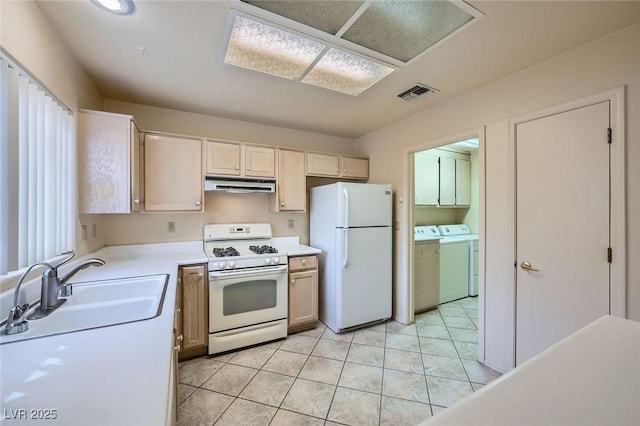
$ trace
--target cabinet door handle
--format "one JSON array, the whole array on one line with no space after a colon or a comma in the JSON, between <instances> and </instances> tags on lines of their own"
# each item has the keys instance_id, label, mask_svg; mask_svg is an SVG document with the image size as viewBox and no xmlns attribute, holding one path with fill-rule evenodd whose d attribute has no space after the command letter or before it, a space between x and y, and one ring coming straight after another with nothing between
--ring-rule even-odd
<instances>
[{"instance_id":1,"label":"cabinet door handle","mask_svg":"<svg viewBox=\"0 0 640 426\"><path fill-rule=\"evenodd\" d=\"M295 279L291 279L291 283L294 284L295 283Z\"/></svg>"},{"instance_id":2,"label":"cabinet door handle","mask_svg":"<svg viewBox=\"0 0 640 426\"><path fill-rule=\"evenodd\" d=\"M347 168L343 169L343 173L346 173L347 170L345 169Z\"/></svg>"},{"instance_id":3,"label":"cabinet door handle","mask_svg":"<svg viewBox=\"0 0 640 426\"><path fill-rule=\"evenodd\" d=\"M285 203L284 201L281 201L280 204L281 207L284 207Z\"/></svg>"},{"instance_id":4,"label":"cabinet door handle","mask_svg":"<svg viewBox=\"0 0 640 426\"><path fill-rule=\"evenodd\" d=\"M200 272L198 275L199 278L203 278L204 277L204 273Z\"/></svg>"},{"instance_id":5,"label":"cabinet door handle","mask_svg":"<svg viewBox=\"0 0 640 426\"><path fill-rule=\"evenodd\" d=\"M195 203L196 206L200 206L201 205L201 201L200 200L196 200Z\"/></svg>"},{"instance_id":6,"label":"cabinet door handle","mask_svg":"<svg viewBox=\"0 0 640 426\"><path fill-rule=\"evenodd\" d=\"M181 309L179 308L177 308L176 311L176 313L179 313L177 314L181 313Z\"/></svg>"},{"instance_id":7,"label":"cabinet door handle","mask_svg":"<svg viewBox=\"0 0 640 426\"><path fill-rule=\"evenodd\" d=\"M239 165L236 165L235 168L235 170L239 170Z\"/></svg>"},{"instance_id":8,"label":"cabinet door handle","mask_svg":"<svg viewBox=\"0 0 640 426\"><path fill-rule=\"evenodd\" d=\"M135 199L132 201L136 204L140 204L140 199Z\"/></svg>"},{"instance_id":9,"label":"cabinet door handle","mask_svg":"<svg viewBox=\"0 0 640 426\"><path fill-rule=\"evenodd\" d=\"M175 350L179 352L181 349L181 347L182 346L178 345L174 347L174 351Z\"/></svg>"},{"instance_id":10,"label":"cabinet door handle","mask_svg":"<svg viewBox=\"0 0 640 426\"><path fill-rule=\"evenodd\" d=\"M179 341L183 341L184 337L183 339L183 335L178 335L180 336L177 336L176 340Z\"/></svg>"},{"instance_id":11,"label":"cabinet door handle","mask_svg":"<svg viewBox=\"0 0 640 426\"><path fill-rule=\"evenodd\" d=\"M302 264L305 265L306 263L306 259L302 259Z\"/></svg>"},{"instance_id":12,"label":"cabinet door handle","mask_svg":"<svg viewBox=\"0 0 640 426\"><path fill-rule=\"evenodd\" d=\"M438 249L435 250L436 253L440 253L440 250Z\"/></svg>"}]
</instances>

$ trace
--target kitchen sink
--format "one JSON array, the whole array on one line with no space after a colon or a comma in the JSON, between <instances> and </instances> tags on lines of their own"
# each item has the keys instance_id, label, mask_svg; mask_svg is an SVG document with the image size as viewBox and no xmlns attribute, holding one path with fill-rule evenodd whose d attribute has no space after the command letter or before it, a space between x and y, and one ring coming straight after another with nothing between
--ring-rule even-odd
<instances>
[{"instance_id":1,"label":"kitchen sink","mask_svg":"<svg viewBox=\"0 0 640 426\"><path fill-rule=\"evenodd\" d=\"M27 331L12 335L0 334L0 344L54 335L112 326L138 321L146 320L159 316L161 312L168 281L168 274L145 276L86 282L73 283L73 295L68 297L66 302L45 318L34 320L29 320L29 327Z\"/></svg>"}]
</instances>

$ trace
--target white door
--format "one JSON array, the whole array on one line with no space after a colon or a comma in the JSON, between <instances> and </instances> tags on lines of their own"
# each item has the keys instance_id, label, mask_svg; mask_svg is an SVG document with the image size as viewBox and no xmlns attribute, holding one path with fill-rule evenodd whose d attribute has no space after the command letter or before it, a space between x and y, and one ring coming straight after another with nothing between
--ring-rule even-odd
<instances>
[{"instance_id":1,"label":"white door","mask_svg":"<svg viewBox=\"0 0 640 426\"><path fill-rule=\"evenodd\" d=\"M607 250L609 246L609 145L606 140L609 126L609 100L519 124L516 130L516 366L592 321L609 312L610 283Z\"/></svg>"},{"instance_id":2,"label":"white door","mask_svg":"<svg viewBox=\"0 0 640 426\"><path fill-rule=\"evenodd\" d=\"M348 183L341 182L336 185L337 191L337 228L350 227L387 226L391 226L392 210L392 190L391 185L383 184L370 184Z\"/></svg>"},{"instance_id":3,"label":"white door","mask_svg":"<svg viewBox=\"0 0 640 426\"><path fill-rule=\"evenodd\" d=\"M336 266L336 328L342 329L385 318L390 318L391 314L392 287L391 282L391 227L375 227L373 228L363 228L337 229Z\"/></svg>"}]
</instances>

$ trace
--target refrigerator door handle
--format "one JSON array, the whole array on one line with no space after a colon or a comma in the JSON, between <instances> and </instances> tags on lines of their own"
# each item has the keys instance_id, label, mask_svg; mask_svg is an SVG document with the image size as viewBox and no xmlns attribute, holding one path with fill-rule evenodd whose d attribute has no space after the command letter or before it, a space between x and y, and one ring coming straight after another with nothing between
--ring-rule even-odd
<instances>
[{"instance_id":1,"label":"refrigerator door handle","mask_svg":"<svg viewBox=\"0 0 640 426\"><path fill-rule=\"evenodd\" d=\"M347 188L343 188L343 192L345 200L345 220L344 227L347 228L349 227L349 197Z\"/></svg>"},{"instance_id":2,"label":"refrigerator door handle","mask_svg":"<svg viewBox=\"0 0 640 426\"><path fill-rule=\"evenodd\" d=\"M345 233L344 238L344 250L343 267L347 267L348 259L348 251L349 247L348 242L348 229L343 229L344 233Z\"/></svg>"}]
</instances>

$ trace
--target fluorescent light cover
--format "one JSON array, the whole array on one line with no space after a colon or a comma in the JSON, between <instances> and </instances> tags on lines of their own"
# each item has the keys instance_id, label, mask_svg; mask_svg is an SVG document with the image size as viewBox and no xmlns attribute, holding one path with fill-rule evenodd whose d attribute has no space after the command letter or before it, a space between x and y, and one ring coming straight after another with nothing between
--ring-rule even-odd
<instances>
[{"instance_id":1,"label":"fluorescent light cover","mask_svg":"<svg viewBox=\"0 0 640 426\"><path fill-rule=\"evenodd\" d=\"M298 79L324 49L325 45L316 41L236 14L224 61L225 63L293 80Z\"/></svg>"},{"instance_id":2,"label":"fluorescent light cover","mask_svg":"<svg viewBox=\"0 0 640 426\"><path fill-rule=\"evenodd\" d=\"M104 9L117 14L129 14L133 12L134 6L132 0L92 0L93 3Z\"/></svg>"},{"instance_id":3,"label":"fluorescent light cover","mask_svg":"<svg viewBox=\"0 0 640 426\"><path fill-rule=\"evenodd\" d=\"M395 70L392 68L335 48L331 48L305 77L302 82L356 96Z\"/></svg>"}]
</instances>

